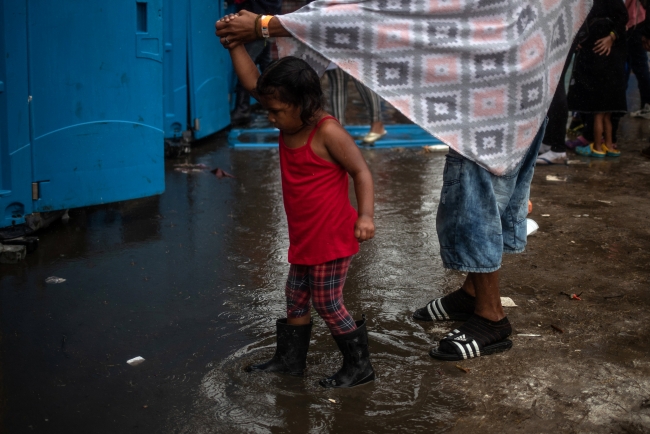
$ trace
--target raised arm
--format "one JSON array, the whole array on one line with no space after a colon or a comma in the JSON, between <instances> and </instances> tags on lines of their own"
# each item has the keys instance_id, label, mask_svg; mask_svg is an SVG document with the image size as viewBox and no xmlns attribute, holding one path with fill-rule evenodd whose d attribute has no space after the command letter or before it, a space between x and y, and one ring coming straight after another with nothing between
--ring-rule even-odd
<instances>
[{"instance_id":1,"label":"raised arm","mask_svg":"<svg viewBox=\"0 0 650 434\"><path fill-rule=\"evenodd\" d=\"M255 89L260 75L259 71L246 50L244 44L240 44L228 49L232 60L235 72L237 75L242 86L255 97L256 97Z\"/></svg>"},{"instance_id":2,"label":"raised arm","mask_svg":"<svg viewBox=\"0 0 650 434\"><path fill-rule=\"evenodd\" d=\"M258 15L248 11L243 10L238 13L229 15L217 21L215 25L216 31L216 35L221 38L223 44L226 38L231 46L242 43L247 43L263 37L261 35L260 20L257 19ZM288 37L292 36L281 24L279 19L273 17L269 23L269 33L271 37Z\"/></svg>"}]
</instances>

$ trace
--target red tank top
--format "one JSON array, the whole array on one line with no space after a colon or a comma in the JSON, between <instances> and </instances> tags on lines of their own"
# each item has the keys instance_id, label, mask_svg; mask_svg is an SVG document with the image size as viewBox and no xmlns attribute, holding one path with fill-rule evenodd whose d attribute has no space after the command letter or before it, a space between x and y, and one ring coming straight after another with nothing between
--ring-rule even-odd
<instances>
[{"instance_id":1,"label":"red tank top","mask_svg":"<svg viewBox=\"0 0 650 434\"><path fill-rule=\"evenodd\" d=\"M326 120L335 118L330 115L321 119L311 132L306 144L294 149L287 147L280 132L279 145L283 195L284 204L288 222L290 244L288 256L289 263L303 265L314 265L357 254L360 245L354 235L354 225L357 218L357 211L351 206L348 194L348 174L342 166L326 161L313 152L311 142L320 125Z\"/></svg>"}]
</instances>

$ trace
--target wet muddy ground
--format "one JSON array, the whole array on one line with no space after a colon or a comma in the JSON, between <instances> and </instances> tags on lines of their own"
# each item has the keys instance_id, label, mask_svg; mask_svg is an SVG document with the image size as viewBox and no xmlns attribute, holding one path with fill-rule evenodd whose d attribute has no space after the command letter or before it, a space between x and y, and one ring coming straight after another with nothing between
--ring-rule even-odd
<instances>
[{"instance_id":1,"label":"wet muddy ground","mask_svg":"<svg viewBox=\"0 0 650 434\"><path fill-rule=\"evenodd\" d=\"M256 433L459 432L650 432L650 161L638 155L650 135L650 122L626 118L623 125L622 158L599 161L571 156L582 164L537 168L532 187L533 217L541 226L523 254L504 257L501 291L519 306L506 309L515 330L511 351L458 364L433 361L427 350L454 324L417 323L410 313L434 297L457 289L465 276L442 268L434 225L445 155L416 149L363 150L376 184L376 239L364 244L352 264L345 290L346 304L354 316L368 315L372 358L378 377L374 383L348 390L323 390L316 380L339 369L339 352L321 320L316 318L305 378L247 374L244 365L273 355L275 319L284 315L283 285L286 275L288 238L280 188L277 150L237 151L226 146L224 134L200 143L187 158L167 162L166 191L163 196L71 211L68 224L58 223L40 234L41 246L20 265L0 265L0 431L4 433L173 433L252 432ZM206 170L184 171L173 166L182 163L219 167L236 177L219 179ZM132 368L125 360L141 355L146 362ZM61 284L45 284L50 275L67 279ZM546 181L548 174L567 181ZM579 302L562 293L582 295Z\"/></svg>"}]
</instances>

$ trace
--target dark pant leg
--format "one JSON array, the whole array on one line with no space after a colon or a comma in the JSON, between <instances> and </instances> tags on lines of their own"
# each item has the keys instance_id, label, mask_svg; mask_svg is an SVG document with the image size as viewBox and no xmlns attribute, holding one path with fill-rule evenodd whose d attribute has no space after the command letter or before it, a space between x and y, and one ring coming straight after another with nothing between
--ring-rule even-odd
<instances>
[{"instance_id":1,"label":"dark pant leg","mask_svg":"<svg viewBox=\"0 0 650 434\"><path fill-rule=\"evenodd\" d=\"M621 119L624 115L624 113L612 113L611 117L612 131L612 142L613 144L617 144L617 132L619 124Z\"/></svg>"},{"instance_id":2,"label":"dark pant leg","mask_svg":"<svg viewBox=\"0 0 650 434\"><path fill-rule=\"evenodd\" d=\"M564 85L565 76L573 54L572 50L566 59L560 79L550 106L547 113L548 121L545 134L543 140L543 144L550 145L553 152L566 152L565 140L566 134L566 126L568 118L568 106L566 92Z\"/></svg>"},{"instance_id":3,"label":"dark pant leg","mask_svg":"<svg viewBox=\"0 0 650 434\"><path fill-rule=\"evenodd\" d=\"M642 33L637 27L628 32L627 48L628 77L630 71L634 73L637 79L642 109L645 104L650 104L650 70L648 66L648 58L646 50L642 47Z\"/></svg>"},{"instance_id":4,"label":"dark pant leg","mask_svg":"<svg viewBox=\"0 0 650 434\"><path fill-rule=\"evenodd\" d=\"M347 103L347 75L339 68L326 71L330 86L330 105L333 116L338 119L338 120L342 126L345 122L345 111Z\"/></svg>"},{"instance_id":5,"label":"dark pant leg","mask_svg":"<svg viewBox=\"0 0 650 434\"><path fill-rule=\"evenodd\" d=\"M353 81L368 111L371 123L377 122L381 121L381 102L378 95L362 83L352 77Z\"/></svg>"}]
</instances>

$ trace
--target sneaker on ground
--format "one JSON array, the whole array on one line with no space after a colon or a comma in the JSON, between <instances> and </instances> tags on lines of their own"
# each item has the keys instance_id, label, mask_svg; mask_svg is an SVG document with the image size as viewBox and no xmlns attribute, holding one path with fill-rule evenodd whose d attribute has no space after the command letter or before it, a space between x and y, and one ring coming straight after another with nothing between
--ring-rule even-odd
<instances>
[{"instance_id":1,"label":"sneaker on ground","mask_svg":"<svg viewBox=\"0 0 650 434\"><path fill-rule=\"evenodd\" d=\"M538 153L538 155L541 154L545 153L551 150L551 145L543 144L543 142L540 146Z\"/></svg>"},{"instance_id":2,"label":"sneaker on ground","mask_svg":"<svg viewBox=\"0 0 650 434\"><path fill-rule=\"evenodd\" d=\"M635 111L630 113L630 116L635 117L640 117L648 119L650 119L650 104L645 104L645 105L642 110Z\"/></svg>"},{"instance_id":3,"label":"sneaker on ground","mask_svg":"<svg viewBox=\"0 0 650 434\"><path fill-rule=\"evenodd\" d=\"M566 152L560 152L547 151L537 157L536 164L541 165L562 164L566 164L567 160Z\"/></svg>"}]
</instances>

